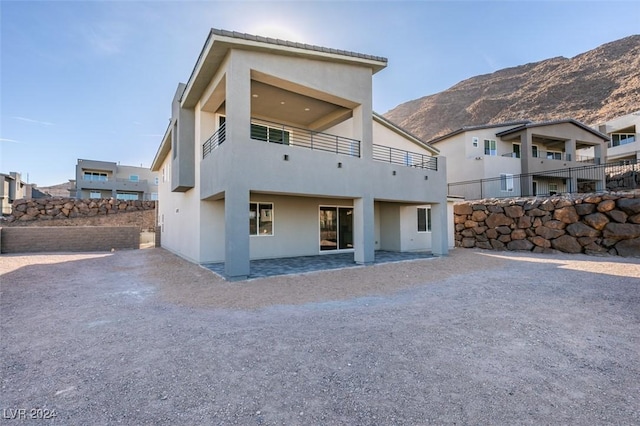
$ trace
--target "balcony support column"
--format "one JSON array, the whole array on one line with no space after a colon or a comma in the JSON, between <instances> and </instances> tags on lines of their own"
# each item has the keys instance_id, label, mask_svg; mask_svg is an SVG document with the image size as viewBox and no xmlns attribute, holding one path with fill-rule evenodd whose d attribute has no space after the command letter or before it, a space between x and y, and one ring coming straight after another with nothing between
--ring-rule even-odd
<instances>
[{"instance_id":1,"label":"balcony support column","mask_svg":"<svg viewBox=\"0 0 640 426\"><path fill-rule=\"evenodd\" d=\"M565 142L565 161L570 161L575 162L577 161L576 154L576 141L575 139L571 139L566 141Z\"/></svg>"},{"instance_id":2,"label":"balcony support column","mask_svg":"<svg viewBox=\"0 0 640 426\"><path fill-rule=\"evenodd\" d=\"M375 258L375 238L374 215L374 201L372 196L368 194L360 198L354 199L354 261L359 264L370 264L374 262Z\"/></svg>"}]
</instances>

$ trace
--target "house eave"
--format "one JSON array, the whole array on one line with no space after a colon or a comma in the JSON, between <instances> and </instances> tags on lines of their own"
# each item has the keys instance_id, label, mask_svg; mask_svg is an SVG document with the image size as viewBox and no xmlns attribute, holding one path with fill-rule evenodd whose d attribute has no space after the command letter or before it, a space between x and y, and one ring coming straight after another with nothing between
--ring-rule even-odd
<instances>
[{"instance_id":1,"label":"house eave","mask_svg":"<svg viewBox=\"0 0 640 426\"><path fill-rule=\"evenodd\" d=\"M318 60L352 64L371 68L373 75L387 66L386 58L311 45L222 30L212 28L187 83L185 90L181 98L181 104L183 108L193 108L200 98L207 85L211 80L230 50L235 49L276 53L283 55L302 57Z\"/></svg>"},{"instance_id":2,"label":"house eave","mask_svg":"<svg viewBox=\"0 0 640 426\"><path fill-rule=\"evenodd\" d=\"M157 151L151 166L151 171L159 171L161 166L171 149L171 136L172 122L170 122L164 135L161 143Z\"/></svg>"}]
</instances>

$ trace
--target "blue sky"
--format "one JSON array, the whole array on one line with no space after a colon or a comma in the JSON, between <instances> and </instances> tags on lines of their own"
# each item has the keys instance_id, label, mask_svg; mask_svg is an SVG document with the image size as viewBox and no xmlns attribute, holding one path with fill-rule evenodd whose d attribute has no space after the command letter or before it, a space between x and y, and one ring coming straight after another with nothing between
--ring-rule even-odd
<instances>
[{"instance_id":1,"label":"blue sky","mask_svg":"<svg viewBox=\"0 0 640 426\"><path fill-rule=\"evenodd\" d=\"M170 104L177 84L187 80L211 27L250 33L386 57L389 66L374 77L374 109L381 114L406 101L437 93L473 76L558 56L571 57L617 39L640 33L640 2L590 1L339 1L256 2L240 1L71 1L0 1L0 172L20 171L24 179L43 187L72 180L78 158L119 162L123 164L149 167L168 123Z\"/></svg>"}]
</instances>

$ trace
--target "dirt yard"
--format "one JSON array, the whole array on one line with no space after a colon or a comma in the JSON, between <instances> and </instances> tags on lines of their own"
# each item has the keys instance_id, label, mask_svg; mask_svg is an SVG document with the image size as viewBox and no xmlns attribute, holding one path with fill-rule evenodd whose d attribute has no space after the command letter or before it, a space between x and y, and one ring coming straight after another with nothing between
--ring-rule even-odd
<instances>
[{"instance_id":1,"label":"dirt yard","mask_svg":"<svg viewBox=\"0 0 640 426\"><path fill-rule=\"evenodd\" d=\"M19 255L0 255L1 407L3 421L38 418L28 424L130 424L528 424L639 424L640 402L640 261L622 258L508 253L456 249L447 257L228 283L205 269L185 261L159 248L108 253Z\"/></svg>"}]
</instances>

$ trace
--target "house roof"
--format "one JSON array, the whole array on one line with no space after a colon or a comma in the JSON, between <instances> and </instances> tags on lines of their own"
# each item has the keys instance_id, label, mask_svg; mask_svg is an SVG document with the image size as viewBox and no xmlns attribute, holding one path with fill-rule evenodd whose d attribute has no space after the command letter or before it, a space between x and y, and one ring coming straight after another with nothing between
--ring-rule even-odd
<instances>
[{"instance_id":1,"label":"house roof","mask_svg":"<svg viewBox=\"0 0 640 426\"><path fill-rule=\"evenodd\" d=\"M560 124L566 124L564 123L572 124L585 130L606 141L610 140L608 136L578 121L573 119L562 119L560 120L556 120L541 122L533 123L535 122L529 122L501 132L496 133L496 136L500 137L515 133L525 129L530 128L549 126Z\"/></svg>"},{"instance_id":2,"label":"house roof","mask_svg":"<svg viewBox=\"0 0 640 426\"><path fill-rule=\"evenodd\" d=\"M499 123L468 126L464 126L447 134L438 137L431 140L426 143L432 145L464 132L468 131L485 129L501 127L510 126L517 126L526 124L532 122L528 120L521 120L519 121L515 121Z\"/></svg>"},{"instance_id":3,"label":"house roof","mask_svg":"<svg viewBox=\"0 0 640 426\"><path fill-rule=\"evenodd\" d=\"M193 108L230 49L277 52L284 55L309 57L320 60L355 64L370 67L374 74L387 66L387 59L382 57L335 49L254 35L212 28L203 47L190 76L181 99L182 107Z\"/></svg>"},{"instance_id":4,"label":"house roof","mask_svg":"<svg viewBox=\"0 0 640 426\"><path fill-rule=\"evenodd\" d=\"M408 139L426 149L434 155L439 155L440 151L436 148L427 144L427 143L422 140L405 129L401 127L390 121L381 115L373 111L373 120L377 122L400 135Z\"/></svg>"}]
</instances>

